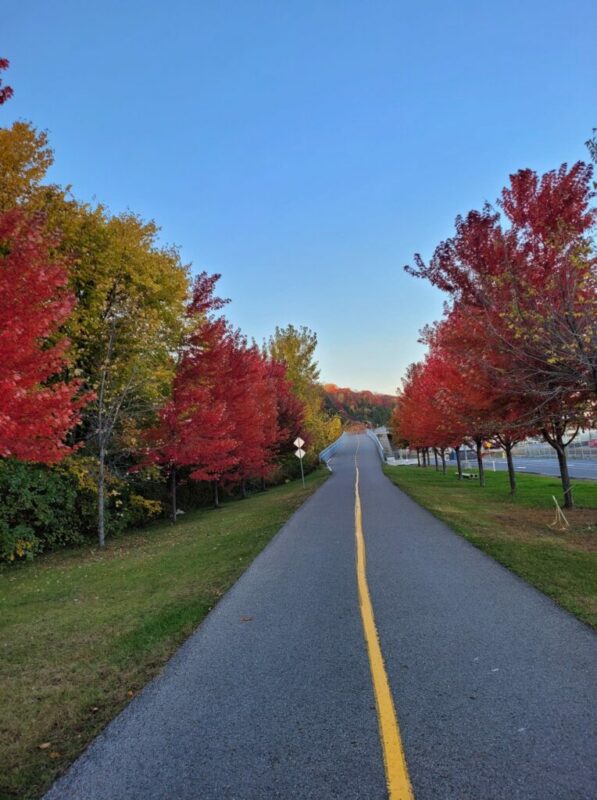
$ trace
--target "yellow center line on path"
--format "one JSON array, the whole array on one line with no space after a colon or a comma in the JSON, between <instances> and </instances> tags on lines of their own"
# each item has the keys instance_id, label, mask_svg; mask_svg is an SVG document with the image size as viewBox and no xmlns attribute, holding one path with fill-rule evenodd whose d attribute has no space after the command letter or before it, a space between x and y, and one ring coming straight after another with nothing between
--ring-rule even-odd
<instances>
[{"instance_id":1,"label":"yellow center line on path","mask_svg":"<svg viewBox=\"0 0 597 800\"><path fill-rule=\"evenodd\" d=\"M390 800L415 800L410 781L396 713L383 658L366 576L366 552L363 531L357 458L360 442L359 438L355 455L355 513L356 563L359 601L373 684L388 792Z\"/></svg>"}]
</instances>

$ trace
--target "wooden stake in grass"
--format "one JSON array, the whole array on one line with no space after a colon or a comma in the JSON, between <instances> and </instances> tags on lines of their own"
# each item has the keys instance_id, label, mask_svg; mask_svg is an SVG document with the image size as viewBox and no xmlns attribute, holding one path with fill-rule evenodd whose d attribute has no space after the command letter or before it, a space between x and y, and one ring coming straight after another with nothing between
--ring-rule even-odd
<instances>
[{"instance_id":1,"label":"wooden stake in grass","mask_svg":"<svg viewBox=\"0 0 597 800\"><path fill-rule=\"evenodd\" d=\"M556 508L555 517L553 523L549 524L549 528L554 528L561 531L567 530L569 527L569 523L559 505L556 497L552 495Z\"/></svg>"}]
</instances>

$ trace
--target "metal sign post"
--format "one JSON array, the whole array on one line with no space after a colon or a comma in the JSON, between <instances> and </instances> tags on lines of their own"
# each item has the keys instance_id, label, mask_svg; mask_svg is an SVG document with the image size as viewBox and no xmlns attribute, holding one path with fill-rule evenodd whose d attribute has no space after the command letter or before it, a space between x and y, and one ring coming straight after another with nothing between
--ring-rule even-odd
<instances>
[{"instance_id":1,"label":"metal sign post","mask_svg":"<svg viewBox=\"0 0 597 800\"><path fill-rule=\"evenodd\" d=\"M303 464L303 458L306 453L302 448L305 443L301 437L297 437L294 442L294 444L297 449L295 454L299 459L300 463L302 484L303 488L305 487L304 473Z\"/></svg>"}]
</instances>

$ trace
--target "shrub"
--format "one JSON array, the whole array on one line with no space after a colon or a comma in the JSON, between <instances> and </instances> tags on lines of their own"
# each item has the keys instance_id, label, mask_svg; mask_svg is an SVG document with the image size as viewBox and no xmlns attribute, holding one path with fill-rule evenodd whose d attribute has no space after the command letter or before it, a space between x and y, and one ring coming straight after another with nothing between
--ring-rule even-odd
<instances>
[{"instance_id":1,"label":"shrub","mask_svg":"<svg viewBox=\"0 0 597 800\"><path fill-rule=\"evenodd\" d=\"M81 543L87 540L94 540L97 532L97 462L91 457L77 455L66 460L56 467L29 464L10 459L0 459L0 561L12 561L30 558L41 552ZM159 501L145 498L135 492L133 486L108 471L106 482L106 535L118 535L128 527L141 525L160 514L162 505Z\"/></svg>"},{"instance_id":2,"label":"shrub","mask_svg":"<svg viewBox=\"0 0 597 800\"><path fill-rule=\"evenodd\" d=\"M158 500L154 500L146 498L138 494L130 493L125 514L125 519L128 527L138 527L150 520L160 516L163 510L163 504Z\"/></svg>"},{"instance_id":3,"label":"shrub","mask_svg":"<svg viewBox=\"0 0 597 800\"><path fill-rule=\"evenodd\" d=\"M30 557L43 550L75 543L82 541L77 511L77 492L75 483L66 476L45 466L33 465L9 459L0 461L0 559L12 561L18 558Z\"/></svg>"},{"instance_id":4,"label":"shrub","mask_svg":"<svg viewBox=\"0 0 597 800\"><path fill-rule=\"evenodd\" d=\"M127 480L118 476L112 470L106 470L105 497L105 528L106 536L114 536L123 533L127 528L142 525L151 519L159 515L162 509L162 504L159 500L147 499L137 492L133 476L129 475ZM97 533L97 516L98 492L97 488L98 470L98 461L90 456L77 455L65 461L58 469L71 479L76 482L77 504L82 536L93 539Z\"/></svg>"},{"instance_id":5,"label":"shrub","mask_svg":"<svg viewBox=\"0 0 597 800\"><path fill-rule=\"evenodd\" d=\"M25 525L17 525L11 529L4 519L0 519L0 561L6 561L11 562L17 559L32 559L35 553L39 551L40 547L40 540L36 537L31 528Z\"/></svg>"}]
</instances>

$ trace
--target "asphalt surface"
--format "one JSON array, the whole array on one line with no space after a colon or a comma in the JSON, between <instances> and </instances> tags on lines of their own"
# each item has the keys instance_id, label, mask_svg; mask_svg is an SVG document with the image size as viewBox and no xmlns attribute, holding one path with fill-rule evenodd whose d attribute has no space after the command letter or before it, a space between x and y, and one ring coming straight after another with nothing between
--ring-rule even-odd
<instances>
[{"instance_id":1,"label":"asphalt surface","mask_svg":"<svg viewBox=\"0 0 597 800\"><path fill-rule=\"evenodd\" d=\"M559 477L560 473L557 458L530 458L516 457L514 460L515 470L522 472L535 473L550 476ZM597 459L588 460L576 459L570 459L568 462L569 471L572 478L581 479L590 479L597 480ZM507 470L507 465L506 460L498 457L495 461L495 466L497 470ZM486 468L490 470L493 469L494 460L487 458L485 460ZM476 465L469 462L472 466L476 467Z\"/></svg>"},{"instance_id":2,"label":"asphalt surface","mask_svg":"<svg viewBox=\"0 0 597 800\"><path fill-rule=\"evenodd\" d=\"M331 461L334 474L290 520L154 681L114 720L46 796L47 800L209 800L385 798L386 791L374 697L357 599L354 534L354 452L359 438L360 490L367 555L367 574L379 633L416 800L514 800L596 800L597 750L595 718L597 645L593 632L459 537L400 492L383 476L373 442L364 437L348 437Z\"/></svg>"}]
</instances>

